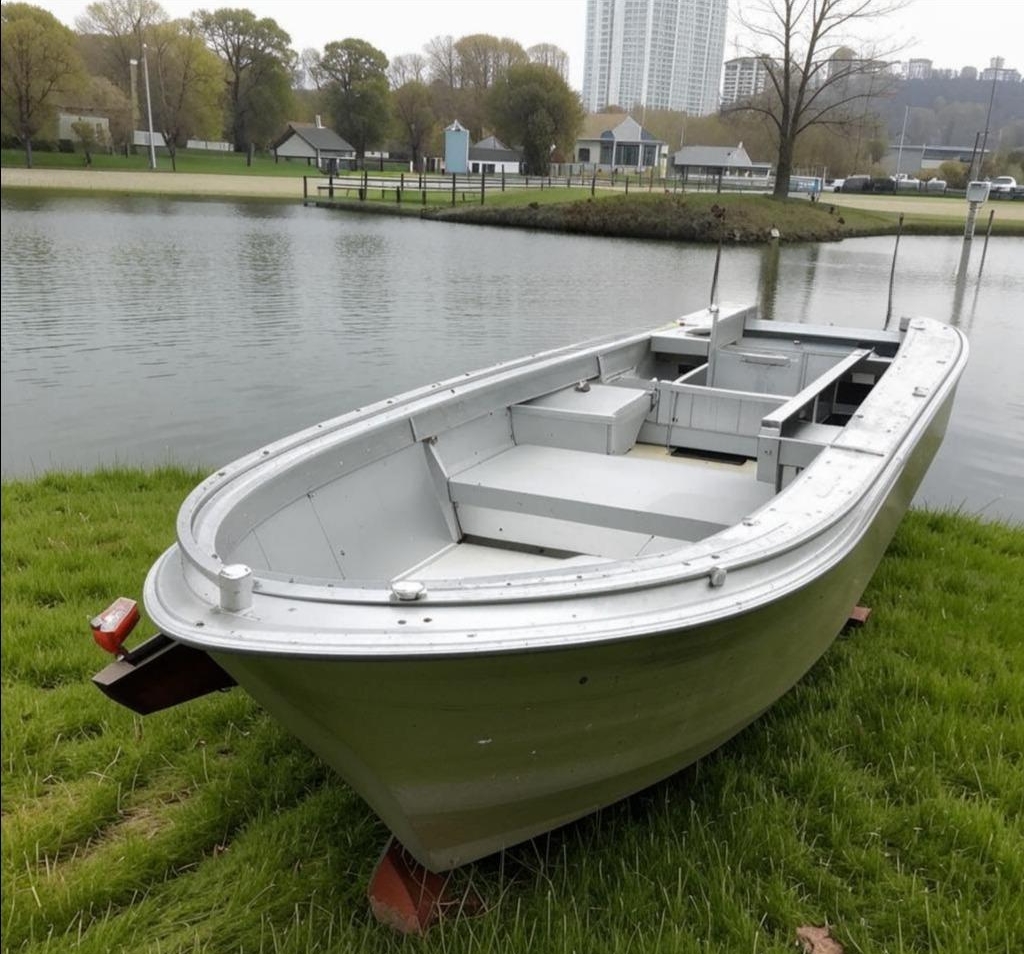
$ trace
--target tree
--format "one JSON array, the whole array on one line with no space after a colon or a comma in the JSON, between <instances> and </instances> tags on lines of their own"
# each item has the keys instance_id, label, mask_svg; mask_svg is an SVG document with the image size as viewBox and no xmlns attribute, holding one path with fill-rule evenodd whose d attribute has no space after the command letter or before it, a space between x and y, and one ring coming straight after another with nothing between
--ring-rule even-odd
<instances>
[{"instance_id":1,"label":"tree","mask_svg":"<svg viewBox=\"0 0 1024 954\"><path fill-rule=\"evenodd\" d=\"M889 59L896 49L854 53L842 45L846 35L866 20L880 18L904 5L903 0L754 0L740 18L741 25L756 38L759 48L756 54L766 70L768 81L765 95L735 109L750 110L765 116L776 132L777 150L774 197L787 196L797 142L805 131L816 125L842 126L864 118L865 104L883 91Z\"/></svg>"},{"instance_id":2,"label":"tree","mask_svg":"<svg viewBox=\"0 0 1024 954\"><path fill-rule=\"evenodd\" d=\"M558 148L567 154L571 151L584 116L579 98L555 69L537 64L528 63L510 67L494 86L488 98L489 111L498 134L505 142L518 144L522 148L526 172L545 176L549 171L552 148Z\"/></svg>"},{"instance_id":3,"label":"tree","mask_svg":"<svg viewBox=\"0 0 1024 954\"><path fill-rule=\"evenodd\" d=\"M290 36L271 18L258 19L249 9L224 9L212 11L199 10L193 16L208 45L223 59L227 69L227 104L231 136L236 152L249 151L256 139L269 139L283 126L291 106L291 76L296 57L290 46Z\"/></svg>"},{"instance_id":4,"label":"tree","mask_svg":"<svg viewBox=\"0 0 1024 954\"><path fill-rule=\"evenodd\" d=\"M32 141L54 117L59 95L64 89L86 83L83 66L77 51L75 34L51 14L39 8L23 3L0 4L0 21L3 27L0 42L0 113L6 126L11 129L24 145L27 167L32 167Z\"/></svg>"},{"instance_id":5,"label":"tree","mask_svg":"<svg viewBox=\"0 0 1024 954\"><path fill-rule=\"evenodd\" d=\"M326 44L317 69L323 85L336 131L353 145L360 160L364 160L367 148L380 142L386 135L390 119L388 82L387 77L388 60L385 54L367 42L359 39L348 38Z\"/></svg>"},{"instance_id":6,"label":"tree","mask_svg":"<svg viewBox=\"0 0 1024 954\"><path fill-rule=\"evenodd\" d=\"M569 55L558 46L548 43L541 43L529 47L526 51L527 58L531 62L550 67L556 70L564 79L568 79L569 65Z\"/></svg>"},{"instance_id":7,"label":"tree","mask_svg":"<svg viewBox=\"0 0 1024 954\"><path fill-rule=\"evenodd\" d=\"M439 126L430 90L423 82L409 81L392 92L392 101L395 124L403 144L409 149L414 169L418 169L425 146Z\"/></svg>"},{"instance_id":8,"label":"tree","mask_svg":"<svg viewBox=\"0 0 1024 954\"><path fill-rule=\"evenodd\" d=\"M120 145L130 142L134 126L132 105L129 95L121 88L103 76L93 76L83 96L82 103L98 115L107 117L109 122L109 145Z\"/></svg>"},{"instance_id":9,"label":"tree","mask_svg":"<svg viewBox=\"0 0 1024 954\"><path fill-rule=\"evenodd\" d=\"M76 29L84 36L95 36L100 43L102 62L102 74L126 93L130 93L131 60L139 60L150 29L168 21L167 13L157 0L104 0L89 4L85 13L75 21Z\"/></svg>"},{"instance_id":10,"label":"tree","mask_svg":"<svg viewBox=\"0 0 1024 954\"><path fill-rule=\"evenodd\" d=\"M154 123L162 132L172 163L172 169L176 169L176 149L185 145L190 137L208 139L219 135L222 128L223 68L218 58L205 44L195 21L183 20L153 30L155 89Z\"/></svg>"},{"instance_id":11,"label":"tree","mask_svg":"<svg viewBox=\"0 0 1024 954\"><path fill-rule=\"evenodd\" d=\"M487 34L472 34L455 41L454 48L457 58L457 78L458 88L452 99L451 105L459 121L468 128L473 139L481 139L488 124L487 107L486 103L489 90L500 80L511 66L527 62L525 51L516 41Z\"/></svg>"},{"instance_id":12,"label":"tree","mask_svg":"<svg viewBox=\"0 0 1024 954\"><path fill-rule=\"evenodd\" d=\"M102 129L98 129L95 123L84 120L79 120L71 124L71 129L82 145L86 166L92 165L92 152L97 148L106 145L106 136Z\"/></svg>"},{"instance_id":13,"label":"tree","mask_svg":"<svg viewBox=\"0 0 1024 954\"><path fill-rule=\"evenodd\" d=\"M499 78L513 65L527 62L525 51L516 41L487 34L473 34L461 38L453 45L458 59L458 83L461 88L485 91L492 87Z\"/></svg>"},{"instance_id":14,"label":"tree","mask_svg":"<svg viewBox=\"0 0 1024 954\"><path fill-rule=\"evenodd\" d=\"M427 63L429 78L432 83L440 83L451 89L455 89L458 85L458 64L459 60L454 39L451 35L433 37L424 47Z\"/></svg>"},{"instance_id":15,"label":"tree","mask_svg":"<svg viewBox=\"0 0 1024 954\"><path fill-rule=\"evenodd\" d=\"M427 61L424 55L413 53L400 55L393 58L388 66L387 73L391 88L396 90L409 82L425 83L427 76Z\"/></svg>"}]
</instances>

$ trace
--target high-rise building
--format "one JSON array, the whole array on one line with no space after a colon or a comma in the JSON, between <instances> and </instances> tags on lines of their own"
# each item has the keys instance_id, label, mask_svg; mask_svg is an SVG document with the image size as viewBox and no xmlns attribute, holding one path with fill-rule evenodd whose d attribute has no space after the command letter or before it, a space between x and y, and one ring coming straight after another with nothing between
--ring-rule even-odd
<instances>
[{"instance_id":1,"label":"high-rise building","mask_svg":"<svg viewBox=\"0 0 1024 954\"><path fill-rule=\"evenodd\" d=\"M726 105L750 99L764 91L768 78L768 70L763 57L748 57L731 59L724 64L721 103Z\"/></svg>"},{"instance_id":2,"label":"high-rise building","mask_svg":"<svg viewBox=\"0 0 1024 954\"><path fill-rule=\"evenodd\" d=\"M630 109L640 107L681 111L697 116L717 111L725 40L728 0L588 0L583 95L584 107L593 113L611 104Z\"/></svg>"},{"instance_id":3,"label":"high-rise building","mask_svg":"<svg viewBox=\"0 0 1024 954\"><path fill-rule=\"evenodd\" d=\"M931 78L933 67L933 60L925 58L913 58L908 61L906 72L906 79L919 79L926 80Z\"/></svg>"}]
</instances>

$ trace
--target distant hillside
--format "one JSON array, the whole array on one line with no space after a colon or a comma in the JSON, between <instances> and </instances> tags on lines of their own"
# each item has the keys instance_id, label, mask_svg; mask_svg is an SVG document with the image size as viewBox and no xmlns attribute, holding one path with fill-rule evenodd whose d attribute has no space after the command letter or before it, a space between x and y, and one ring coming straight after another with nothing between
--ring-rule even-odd
<instances>
[{"instance_id":1,"label":"distant hillside","mask_svg":"<svg viewBox=\"0 0 1024 954\"><path fill-rule=\"evenodd\" d=\"M907 118L906 142L916 144L943 145L973 145L977 133L984 131L993 86L992 82L970 79L931 78L906 80L896 84L892 96L874 103L886 125L890 142L898 142L903 126L906 106L911 108ZM1024 147L1024 82L996 82L989 129L989 148L1007 151Z\"/></svg>"}]
</instances>

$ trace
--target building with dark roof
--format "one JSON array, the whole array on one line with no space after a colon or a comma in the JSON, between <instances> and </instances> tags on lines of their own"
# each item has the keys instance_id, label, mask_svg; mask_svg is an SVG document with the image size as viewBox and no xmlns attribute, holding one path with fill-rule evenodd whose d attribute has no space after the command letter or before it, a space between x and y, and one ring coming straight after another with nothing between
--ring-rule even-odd
<instances>
[{"instance_id":1,"label":"building with dark roof","mask_svg":"<svg viewBox=\"0 0 1024 954\"><path fill-rule=\"evenodd\" d=\"M348 166L356 159L356 149L335 132L323 126L318 118L315 124L290 122L281 137L271 145L276 160L306 159L308 165L316 165L320 170L336 172L340 168Z\"/></svg>"}]
</instances>

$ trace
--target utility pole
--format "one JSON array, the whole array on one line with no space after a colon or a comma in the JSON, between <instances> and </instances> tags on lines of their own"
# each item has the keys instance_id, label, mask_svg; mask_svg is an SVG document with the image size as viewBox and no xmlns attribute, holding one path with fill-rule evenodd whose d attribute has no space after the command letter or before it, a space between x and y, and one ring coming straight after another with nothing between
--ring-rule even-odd
<instances>
[{"instance_id":1,"label":"utility pole","mask_svg":"<svg viewBox=\"0 0 1024 954\"><path fill-rule=\"evenodd\" d=\"M981 175L982 166L984 161L990 125L990 123L997 83L999 75L1003 70L997 67L992 67L993 76L992 81L992 86L986 119L986 124L983 137L978 167L978 174Z\"/></svg>"},{"instance_id":2,"label":"utility pole","mask_svg":"<svg viewBox=\"0 0 1024 954\"><path fill-rule=\"evenodd\" d=\"M156 162L151 103L150 88L147 57L147 45L143 44L142 48L143 52L142 57L147 108L149 140L150 162L150 169L156 170Z\"/></svg>"}]
</instances>

